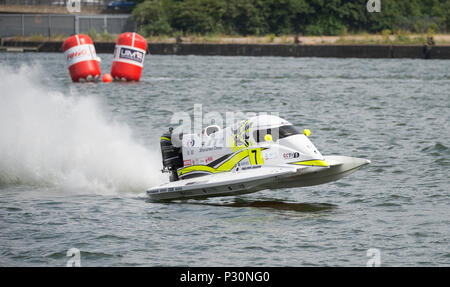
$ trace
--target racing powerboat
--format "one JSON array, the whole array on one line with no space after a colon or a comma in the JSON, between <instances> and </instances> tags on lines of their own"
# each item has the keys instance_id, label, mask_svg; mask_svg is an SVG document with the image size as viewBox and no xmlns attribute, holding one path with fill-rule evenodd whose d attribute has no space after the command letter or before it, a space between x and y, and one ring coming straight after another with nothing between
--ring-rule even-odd
<instances>
[{"instance_id":1,"label":"racing powerboat","mask_svg":"<svg viewBox=\"0 0 450 287\"><path fill-rule=\"evenodd\" d=\"M308 138L310 131L306 129L303 132L289 122L279 117L271 115L259 115L223 129L216 125L208 126L199 133L187 134L174 132L173 129L161 136L160 141L163 163L162 171L170 173L170 182L148 189L147 193L151 200L166 200L195 198L199 199L218 196L230 196L251 193L266 189L276 189L317 185L335 181L354 172L365 165L371 162L366 159L335 155L323 156Z\"/></svg>"}]
</instances>

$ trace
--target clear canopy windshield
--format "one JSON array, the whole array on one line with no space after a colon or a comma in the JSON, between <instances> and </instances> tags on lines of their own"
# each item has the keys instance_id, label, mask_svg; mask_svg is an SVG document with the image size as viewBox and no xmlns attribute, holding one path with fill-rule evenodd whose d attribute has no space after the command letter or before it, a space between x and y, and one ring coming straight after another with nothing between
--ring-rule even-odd
<instances>
[{"instance_id":1,"label":"clear canopy windshield","mask_svg":"<svg viewBox=\"0 0 450 287\"><path fill-rule=\"evenodd\" d=\"M253 133L254 140L257 142L262 142L266 141L265 138L266 135L269 134L272 136L272 141L276 141L283 138L298 134L301 134L301 131L296 127L292 125L284 125L286 126L281 126L276 128L260 129L255 130Z\"/></svg>"}]
</instances>

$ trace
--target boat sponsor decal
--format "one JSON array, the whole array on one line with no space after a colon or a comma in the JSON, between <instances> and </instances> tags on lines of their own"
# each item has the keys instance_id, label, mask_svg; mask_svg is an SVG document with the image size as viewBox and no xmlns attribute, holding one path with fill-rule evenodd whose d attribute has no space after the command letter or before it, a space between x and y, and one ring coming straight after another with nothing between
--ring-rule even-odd
<instances>
[{"instance_id":1,"label":"boat sponsor decal","mask_svg":"<svg viewBox=\"0 0 450 287\"><path fill-rule=\"evenodd\" d=\"M158 188L147 190L147 194L149 195L158 193L173 192L178 192L182 191L183 188L181 187L173 187L171 188Z\"/></svg>"},{"instance_id":2,"label":"boat sponsor decal","mask_svg":"<svg viewBox=\"0 0 450 287\"><path fill-rule=\"evenodd\" d=\"M125 59L127 59L135 61L139 63L142 63L143 61L143 53L139 51L133 49L122 47L120 51L120 58Z\"/></svg>"},{"instance_id":3,"label":"boat sponsor decal","mask_svg":"<svg viewBox=\"0 0 450 287\"><path fill-rule=\"evenodd\" d=\"M257 148L255 149L248 150L249 156L250 161L251 165L257 165L265 163L261 155L261 148Z\"/></svg>"},{"instance_id":4,"label":"boat sponsor decal","mask_svg":"<svg viewBox=\"0 0 450 287\"><path fill-rule=\"evenodd\" d=\"M241 167L250 166L250 162L248 158L247 158L243 160L238 163L238 166Z\"/></svg>"},{"instance_id":5,"label":"boat sponsor decal","mask_svg":"<svg viewBox=\"0 0 450 287\"><path fill-rule=\"evenodd\" d=\"M135 65L141 67L143 67L143 65L145 57L145 50L134 47L119 45L117 45L115 49L114 54L113 61L115 61L127 63Z\"/></svg>"},{"instance_id":6,"label":"boat sponsor decal","mask_svg":"<svg viewBox=\"0 0 450 287\"><path fill-rule=\"evenodd\" d=\"M205 165L205 159L198 159L194 161L194 164L197 165Z\"/></svg>"},{"instance_id":7,"label":"boat sponsor decal","mask_svg":"<svg viewBox=\"0 0 450 287\"><path fill-rule=\"evenodd\" d=\"M64 54L66 58L66 62L68 67L83 61L95 60L97 59L94 46L91 44L81 44L83 45L78 45L71 48L65 51Z\"/></svg>"},{"instance_id":8,"label":"boat sponsor decal","mask_svg":"<svg viewBox=\"0 0 450 287\"><path fill-rule=\"evenodd\" d=\"M188 159L190 160L184 160L183 163L184 166L191 166L192 164L192 160Z\"/></svg>"},{"instance_id":9,"label":"boat sponsor decal","mask_svg":"<svg viewBox=\"0 0 450 287\"><path fill-rule=\"evenodd\" d=\"M276 152L263 152L262 155L264 160L274 159L278 158L278 153Z\"/></svg>"},{"instance_id":10,"label":"boat sponsor decal","mask_svg":"<svg viewBox=\"0 0 450 287\"><path fill-rule=\"evenodd\" d=\"M189 147L193 147L195 144L195 140L193 139L188 139L186 142L186 146Z\"/></svg>"},{"instance_id":11,"label":"boat sponsor decal","mask_svg":"<svg viewBox=\"0 0 450 287\"><path fill-rule=\"evenodd\" d=\"M283 153L283 158L286 159L298 158L300 156L299 152L290 152L288 153Z\"/></svg>"},{"instance_id":12,"label":"boat sponsor decal","mask_svg":"<svg viewBox=\"0 0 450 287\"><path fill-rule=\"evenodd\" d=\"M205 147L199 148L198 152L202 153L203 152L207 152L211 151L222 150L222 147L216 146L212 147Z\"/></svg>"},{"instance_id":13,"label":"boat sponsor decal","mask_svg":"<svg viewBox=\"0 0 450 287\"><path fill-rule=\"evenodd\" d=\"M257 165L253 166L243 167L242 170L255 169L260 168L263 166L261 165Z\"/></svg>"}]
</instances>

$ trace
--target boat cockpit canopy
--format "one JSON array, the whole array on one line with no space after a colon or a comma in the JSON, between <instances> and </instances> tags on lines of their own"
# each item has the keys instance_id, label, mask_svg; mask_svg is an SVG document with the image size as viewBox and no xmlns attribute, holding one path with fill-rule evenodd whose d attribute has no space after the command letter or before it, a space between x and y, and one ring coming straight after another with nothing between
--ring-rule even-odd
<instances>
[{"instance_id":1,"label":"boat cockpit canopy","mask_svg":"<svg viewBox=\"0 0 450 287\"><path fill-rule=\"evenodd\" d=\"M266 136L267 134L271 135L271 140L274 141L294 135L298 134L302 134L302 132L296 127L292 125L286 125L274 128L270 128L258 129L253 132L253 137L256 142L265 142L266 140Z\"/></svg>"}]
</instances>

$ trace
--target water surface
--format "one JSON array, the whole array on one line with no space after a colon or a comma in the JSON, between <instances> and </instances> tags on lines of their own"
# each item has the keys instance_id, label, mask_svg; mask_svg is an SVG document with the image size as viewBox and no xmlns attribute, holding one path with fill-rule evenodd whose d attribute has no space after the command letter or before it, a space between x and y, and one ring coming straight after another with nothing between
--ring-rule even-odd
<instances>
[{"instance_id":1,"label":"water surface","mask_svg":"<svg viewBox=\"0 0 450 287\"><path fill-rule=\"evenodd\" d=\"M368 248L379 248L382 266L450 266L450 178L450 62L445 60L296 58L254 57L147 56L141 82L130 84L71 84L62 54L41 53L13 54L0 53L0 100L0 266L66 266L68 248L79 248L83 266L366 266ZM276 112L294 124L312 131L311 140L324 155L338 154L370 159L372 164L339 181L314 187L267 190L245 196L158 203L151 202L145 197L144 188L166 181L166 177L160 174L159 135L166 131L174 112L193 112L194 104L203 104L203 111ZM109 72L112 55L102 54L101 70Z\"/></svg>"}]
</instances>

